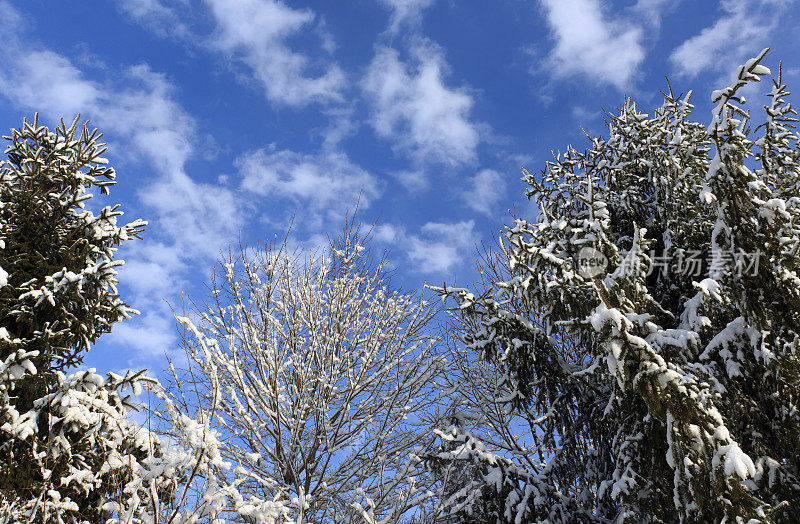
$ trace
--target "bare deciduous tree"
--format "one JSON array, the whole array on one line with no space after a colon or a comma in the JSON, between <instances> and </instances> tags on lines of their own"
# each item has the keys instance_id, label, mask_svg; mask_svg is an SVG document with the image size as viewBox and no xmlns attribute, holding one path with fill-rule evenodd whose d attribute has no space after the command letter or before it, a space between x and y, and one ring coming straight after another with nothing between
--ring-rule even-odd
<instances>
[{"instance_id":1,"label":"bare deciduous tree","mask_svg":"<svg viewBox=\"0 0 800 524\"><path fill-rule=\"evenodd\" d=\"M436 379L443 366L425 326L434 312L418 296L392 291L384 261L373 261L364 246L366 238L351 226L319 257L288 254L285 244L255 250L241 249L238 257L223 260L212 281L213 304L194 319L178 318L185 329L184 345L189 366L184 373L174 372L170 392L177 406L220 431L222 456L248 472L248 478L238 489L262 499L291 500L292 519L298 522L401 522L429 492L413 453L437 413Z\"/></svg>"}]
</instances>

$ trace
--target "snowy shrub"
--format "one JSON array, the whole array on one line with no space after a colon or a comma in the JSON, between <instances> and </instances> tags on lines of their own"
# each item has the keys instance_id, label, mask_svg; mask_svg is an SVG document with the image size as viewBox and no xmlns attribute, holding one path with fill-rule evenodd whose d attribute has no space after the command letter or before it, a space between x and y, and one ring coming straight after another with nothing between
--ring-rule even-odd
<instances>
[{"instance_id":1,"label":"snowy shrub","mask_svg":"<svg viewBox=\"0 0 800 524\"><path fill-rule=\"evenodd\" d=\"M740 90L771 72L761 63L766 51L739 68L735 84L712 94L714 108L710 126L690 121L691 95L664 94L664 104L648 116L630 99L608 121L608 137L591 137L588 150L559 152L538 177L525 172L529 195L540 209L534 221L518 218L503 234L500 257L505 265L486 272L491 281L481 295L460 289L439 288L444 298L455 300L464 345L496 368L493 402L518 418L509 428L479 412L477 420L460 418L440 433L440 451L428 459L431 464L467 465L478 473L451 488L443 506L456 508L463 516L486 505L475 493L493 493L497 506L492 522L790 522L800 507L800 416L798 412L800 369L800 150L788 93L780 75L773 81L763 122L753 124ZM499 431L508 433L505 442L490 438ZM525 444L508 445L525 436Z\"/></svg>"}]
</instances>

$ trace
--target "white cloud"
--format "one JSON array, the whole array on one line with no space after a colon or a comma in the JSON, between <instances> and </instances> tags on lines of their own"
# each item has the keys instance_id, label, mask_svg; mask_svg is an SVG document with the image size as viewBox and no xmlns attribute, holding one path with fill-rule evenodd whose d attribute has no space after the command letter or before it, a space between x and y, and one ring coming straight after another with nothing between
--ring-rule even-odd
<instances>
[{"instance_id":1,"label":"white cloud","mask_svg":"<svg viewBox=\"0 0 800 524\"><path fill-rule=\"evenodd\" d=\"M172 357L181 357L180 351L177 347L178 342L174 318L169 308L149 308L134 320L120 323L114 326L112 333L107 336L116 343L136 350L136 358L128 360L134 367L138 367L137 359L155 360L166 355Z\"/></svg>"},{"instance_id":2,"label":"white cloud","mask_svg":"<svg viewBox=\"0 0 800 524\"><path fill-rule=\"evenodd\" d=\"M309 237L302 240L297 239L295 235L289 235L287 239L286 252L292 253L302 261L313 259L324 256L329 252L330 244L330 240L327 234L319 233L312 233Z\"/></svg>"},{"instance_id":3,"label":"white cloud","mask_svg":"<svg viewBox=\"0 0 800 524\"><path fill-rule=\"evenodd\" d=\"M380 136L396 141L400 149L411 154L419 162L434 162L452 165L466 164L475 160L479 136L476 126L468 119L474 99L462 89L451 89L446 86L443 80L447 67L440 50L434 45L426 42L412 48L413 66L400 61L397 51L386 47L379 47L362 83L363 89L373 108L371 123Z\"/></svg>"},{"instance_id":4,"label":"white cloud","mask_svg":"<svg viewBox=\"0 0 800 524\"><path fill-rule=\"evenodd\" d=\"M681 2L673 0L638 0L636 4L632 8L635 14L644 17L644 21L653 28L660 28L662 15L664 11L673 9Z\"/></svg>"},{"instance_id":5,"label":"white cloud","mask_svg":"<svg viewBox=\"0 0 800 524\"><path fill-rule=\"evenodd\" d=\"M178 172L169 177L161 177L141 191L140 199L157 211L157 222L172 241L175 249L179 249L185 258L209 261L218 257L220 250L234 240L243 223L243 219L236 195L226 187L213 184L208 184L195 181L184 172Z\"/></svg>"},{"instance_id":6,"label":"white cloud","mask_svg":"<svg viewBox=\"0 0 800 524\"><path fill-rule=\"evenodd\" d=\"M97 107L102 94L99 88L95 83L85 80L79 70L67 59L60 55L46 50L25 52L17 47L12 39L13 53L8 53L3 61L3 71L0 71L0 90L17 105L38 111L50 117L57 118L63 116L67 118L81 112Z\"/></svg>"},{"instance_id":7,"label":"white cloud","mask_svg":"<svg viewBox=\"0 0 800 524\"><path fill-rule=\"evenodd\" d=\"M359 123L354 117L355 109L355 102L344 105L326 107L321 111L328 120L328 124L324 128L311 130L310 138L313 140L320 136L323 140L322 149L328 151L333 151L339 149L340 143L344 140L352 136L357 132Z\"/></svg>"},{"instance_id":8,"label":"white cloud","mask_svg":"<svg viewBox=\"0 0 800 524\"><path fill-rule=\"evenodd\" d=\"M345 81L342 71L334 64L317 76L313 76L311 59L307 56L294 51L285 43L288 37L302 34L315 17L311 9L295 10L276 0L207 0L216 23L216 32L212 44L221 51L242 59L261 83L269 100L276 103L299 107L315 101L338 100Z\"/></svg>"},{"instance_id":9,"label":"white cloud","mask_svg":"<svg viewBox=\"0 0 800 524\"><path fill-rule=\"evenodd\" d=\"M408 170L393 172L392 174L408 191L417 192L428 188L430 184L424 171L420 170L416 170L412 171Z\"/></svg>"},{"instance_id":10,"label":"white cloud","mask_svg":"<svg viewBox=\"0 0 800 524\"><path fill-rule=\"evenodd\" d=\"M3 34L15 32L21 30L24 22L18 12L7 0L3 0L0 4L0 30ZM14 40L12 36L11 40Z\"/></svg>"},{"instance_id":11,"label":"white cloud","mask_svg":"<svg viewBox=\"0 0 800 524\"><path fill-rule=\"evenodd\" d=\"M178 0L171 3L180 4L175 8L168 6L160 0L118 0L117 4L120 10L161 37L165 37L169 35L181 38L190 37L190 31L180 18L179 11L187 11L190 7L185 0Z\"/></svg>"},{"instance_id":12,"label":"white cloud","mask_svg":"<svg viewBox=\"0 0 800 524\"><path fill-rule=\"evenodd\" d=\"M387 244L392 244L403 234L403 230L392 224L380 224L372 228L371 238L377 242Z\"/></svg>"},{"instance_id":13,"label":"white cloud","mask_svg":"<svg viewBox=\"0 0 800 524\"><path fill-rule=\"evenodd\" d=\"M236 162L242 176L241 188L257 195L274 198L284 197L303 204L301 219L316 219L343 216L348 209L352 210L358 201L364 209L380 194L380 183L377 178L351 162L343 152L328 151L313 155L302 154L287 150L275 151L262 149L243 156Z\"/></svg>"},{"instance_id":14,"label":"white cloud","mask_svg":"<svg viewBox=\"0 0 800 524\"><path fill-rule=\"evenodd\" d=\"M227 188L196 182L185 173L184 165L193 152L192 143L196 138L195 123L174 99L173 89L164 76L153 72L145 65L130 67L122 76L126 87L119 88L90 81L65 57L46 50L25 51L21 46L18 51L7 55L9 61L0 73L0 91L19 107L41 112L52 121L81 113L117 142L126 143L129 148L115 148L121 153L127 150L130 158L145 156L161 175L143 184L140 193L141 199L156 212L157 223L163 226L163 232L186 256L214 254L236 231L236 220L233 194Z\"/></svg>"},{"instance_id":15,"label":"white cloud","mask_svg":"<svg viewBox=\"0 0 800 524\"><path fill-rule=\"evenodd\" d=\"M505 180L497 171L486 169L479 172L470 180L469 185L462 195L462 197L469 208L491 217L495 216L500 209L502 201L505 196L506 186Z\"/></svg>"},{"instance_id":16,"label":"white cloud","mask_svg":"<svg viewBox=\"0 0 800 524\"><path fill-rule=\"evenodd\" d=\"M279 105L303 106L313 102L339 101L346 81L344 74L337 65L330 65L329 57L314 61L309 54L298 52L287 43L287 39L313 33L319 40L319 49L329 56L336 47L330 33L325 28L324 20L318 20L311 9L293 9L278 0L203 0L214 23L213 35L204 36L189 28L191 23L196 24L206 14L194 9L187 0L121 0L118 5L123 12L160 37L174 37L188 44L207 48L245 64L262 87L268 100Z\"/></svg>"},{"instance_id":17,"label":"white cloud","mask_svg":"<svg viewBox=\"0 0 800 524\"><path fill-rule=\"evenodd\" d=\"M422 11L432 6L435 0L381 0L381 2L392 9L389 32L395 35L403 25L417 24L420 20Z\"/></svg>"},{"instance_id":18,"label":"white cloud","mask_svg":"<svg viewBox=\"0 0 800 524\"><path fill-rule=\"evenodd\" d=\"M724 14L711 26L685 41L672 52L670 59L675 70L680 76L693 77L705 71L719 72L733 70L738 63L753 56L766 44L779 20L779 12L787 6L788 2L740 0L733 0L721 3ZM765 4L770 4L769 9L764 9Z\"/></svg>"},{"instance_id":19,"label":"white cloud","mask_svg":"<svg viewBox=\"0 0 800 524\"><path fill-rule=\"evenodd\" d=\"M175 100L173 88L164 76L154 72L146 65L135 66L123 71L111 82L91 81L64 56L39 47L35 42L21 41L17 29L5 23L1 34L8 50L0 60L0 93L21 109L41 112L46 120L66 119L79 112L106 133L113 156L124 155L134 162L143 161L157 173L151 178L141 181L140 199L148 206L151 223L144 235L144 241L135 241L123 248L128 260L128 269L121 272L120 279L130 290L133 306L143 310L145 314L125 327L115 330L110 337L144 351L143 355L154 355L154 346L174 340L172 323L163 321L172 317L162 298L176 298L177 288L194 264L205 266L218 255L218 250L233 238L241 222L232 192L225 187L195 181L185 172L184 165L194 153L193 143L197 140L196 123ZM8 4L0 4L0 11L10 11ZM142 334L145 330L150 334L147 343Z\"/></svg>"},{"instance_id":20,"label":"white cloud","mask_svg":"<svg viewBox=\"0 0 800 524\"><path fill-rule=\"evenodd\" d=\"M147 241L144 235L145 241L139 242L134 242L124 245L126 263L119 276L120 282L128 286L135 295L134 302L144 302L151 297L168 297L176 287L182 287L183 282L181 271L185 263L180 252L171 245L153 240Z\"/></svg>"},{"instance_id":21,"label":"white cloud","mask_svg":"<svg viewBox=\"0 0 800 524\"><path fill-rule=\"evenodd\" d=\"M427 222L420 230L420 235L412 235L407 238L409 259L416 264L416 271L427 274L440 274L449 272L469 258L469 250L474 248L478 239L474 229L474 220L449 223L443 223Z\"/></svg>"},{"instance_id":22,"label":"white cloud","mask_svg":"<svg viewBox=\"0 0 800 524\"><path fill-rule=\"evenodd\" d=\"M153 72L146 64L129 68L125 73L125 86L121 88L107 87L96 110L103 126L112 130L117 134L132 140L139 151L144 153L158 168L160 172L172 174L183 171L183 166L193 152L193 143L196 139L195 122L175 100L173 87L163 74Z\"/></svg>"},{"instance_id":23,"label":"white cloud","mask_svg":"<svg viewBox=\"0 0 800 524\"><path fill-rule=\"evenodd\" d=\"M403 255L412 265L411 270L415 272L430 275L446 276L459 266L463 266L465 261L472 260L470 251L474 248L479 239L474 229L474 220L454 222L428 222L422 226L417 234L409 233L404 227L391 224L383 224L373 227L372 238L376 242L396 247L389 250L391 256Z\"/></svg>"},{"instance_id":24,"label":"white cloud","mask_svg":"<svg viewBox=\"0 0 800 524\"><path fill-rule=\"evenodd\" d=\"M191 272L187 270L186 261L175 245L170 245L151 239L147 230L142 241L131 242L124 245L120 257L126 261L119 273L119 280L125 291L125 300L141 311L140 315L129 321L118 323L106 341L134 349L136 357L146 361L150 359L155 360L166 354L180 357L175 326L170 304L179 314L183 312L180 291L188 288ZM131 358L129 363L136 364L136 358ZM164 300L169 300L169 306Z\"/></svg>"},{"instance_id":25,"label":"white cloud","mask_svg":"<svg viewBox=\"0 0 800 524\"><path fill-rule=\"evenodd\" d=\"M205 0L215 29L209 40L211 48L239 59L250 67L271 101L289 105L302 105L317 101L339 100L344 78L337 66L330 66L317 76L321 68L306 55L296 52L289 47L287 39L296 38L312 30L323 37L327 34L311 9L294 9L277 0ZM306 155L289 151L262 150L242 156L237 162L244 179L240 187L252 196L276 196L309 205L317 221L323 216L334 216L354 206L361 195L361 205L366 207L379 193L379 184L376 178L351 163L339 147L341 141L355 132L357 125L353 118L354 104L324 105L320 110L329 118L329 125L314 132L324 140L320 153ZM171 186L157 184L148 192L147 201L168 212L167 202L174 207L203 207L210 211L210 219L219 224L240 223L241 216L233 216L234 210L244 207L230 192L222 192L217 199L212 186L201 186L199 191L175 204L170 203ZM157 23L165 23L173 18L178 6L165 7L170 0L127 0L129 11L167 18ZM189 180L178 176L171 184L180 187L188 185ZM332 49L333 42L323 38L322 48ZM153 132L151 142L157 146L162 138ZM165 159L182 157L166 150ZM219 247L211 243L207 249L214 252ZM219 179L223 185L230 177L224 176Z\"/></svg>"},{"instance_id":26,"label":"white cloud","mask_svg":"<svg viewBox=\"0 0 800 524\"><path fill-rule=\"evenodd\" d=\"M555 41L555 47L551 52L547 74L558 77L566 77L574 75L583 75L599 83L610 84L622 89L630 85L637 69L644 59L645 53L642 43L643 32L641 28L619 20L609 20L605 17L599 0L541 0Z\"/></svg>"}]
</instances>

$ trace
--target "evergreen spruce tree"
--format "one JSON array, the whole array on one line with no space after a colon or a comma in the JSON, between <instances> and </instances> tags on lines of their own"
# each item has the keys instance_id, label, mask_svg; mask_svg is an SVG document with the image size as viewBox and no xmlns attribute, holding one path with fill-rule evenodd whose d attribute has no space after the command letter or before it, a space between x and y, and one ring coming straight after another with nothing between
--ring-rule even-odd
<instances>
[{"instance_id":1,"label":"evergreen spruce tree","mask_svg":"<svg viewBox=\"0 0 800 524\"><path fill-rule=\"evenodd\" d=\"M116 175L102 156L106 149L99 132L75 121L50 130L35 119L12 131L0 170L0 519L1 523L128 524L223 522L229 517L236 521L282 524L295 521L291 514L304 504L281 497L281 493L249 489L278 482L255 471L260 465L251 453L241 460L227 460L222 454L230 449L228 441L212 424L231 401L215 373L202 390L207 395L196 419L186 414L185 405L141 371L101 376L94 369L75 370L94 341L120 321L136 313L117 294L116 268L124 263L114 257L120 244L139 235L146 223L140 220L119 226L117 222L122 213L116 205L93 211L86 208L92 187L107 195ZM144 385L155 396L159 411L154 413L160 436L133 421L129 416ZM401 396L417 392L399 387L397 394L384 402L398 412L397 421L412 406ZM354 277L338 298L348 305L352 297L346 291L367 285ZM374 385L377 396L395 378L393 368L379 368L390 379ZM395 311L407 304L393 296L385 300ZM413 311L409 323L416 327L422 315ZM394 493L388 488L379 493L386 498ZM333 270L319 275L335 279ZM419 366L431 363L419 357Z\"/></svg>"},{"instance_id":2,"label":"evergreen spruce tree","mask_svg":"<svg viewBox=\"0 0 800 524\"><path fill-rule=\"evenodd\" d=\"M107 514L102 506L131 473L130 464L153 454L152 444L125 415L133 407L130 396L122 393L128 387L139 390L143 372L101 377L91 370L65 374L80 362L92 343L116 323L136 312L122 301L116 291L116 267L123 263L113 258L118 245L139 234L146 223L140 220L118 226L119 206L103 207L97 215L85 208L91 187L106 195L114 181L114 171L102 156L105 150L100 133L78 125L78 120L51 130L38 124L38 117L12 132L5 152L7 160L0 162L0 498L8 520L24 522L101 522Z\"/></svg>"},{"instance_id":3,"label":"evergreen spruce tree","mask_svg":"<svg viewBox=\"0 0 800 524\"><path fill-rule=\"evenodd\" d=\"M773 82L763 123L753 126L741 89L771 72L761 62L767 50L738 69L736 83L711 95L715 106L709 126L690 121L691 97L665 93L663 105L648 116L630 99L608 122L608 137L591 137L588 150L557 153L538 178L525 171L529 197L535 200L540 211L533 222L519 217L505 232L501 243L505 269L479 296L464 289L438 289L458 303L462 342L498 367L507 394L495 401L530 416L535 444L526 448L527 458L537 457L534 466L492 449L463 424L454 424L442 433L442 449L431 462L470 463L485 473L442 503L463 508L471 494L491 489L501 504L492 520L504 522L792 522L800 510L800 149L787 89L779 74Z\"/></svg>"}]
</instances>

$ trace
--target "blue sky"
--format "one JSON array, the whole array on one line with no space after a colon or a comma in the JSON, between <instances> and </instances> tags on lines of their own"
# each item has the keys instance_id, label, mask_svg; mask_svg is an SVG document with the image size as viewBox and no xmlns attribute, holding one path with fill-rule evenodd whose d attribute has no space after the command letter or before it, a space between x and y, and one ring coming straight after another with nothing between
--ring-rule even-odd
<instances>
[{"instance_id":1,"label":"blue sky","mask_svg":"<svg viewBox=\"0 0 800 524\"><path fill-rule=\"evenodd\" d=\"M526 0L465 1L443 0L201 0L121 0L117 2L0 2L0 30L5 49L0 61L0 116L8 129L37 110L48 124L79 112L104 132L119 181L105 203L121 203L127 219L142 218L151 222L142 241L129 242L119 253L128 263L120 270L121 293L142 314L101 339L85 362L102 370L147 367L158 373L177 344L170 304L179 310L184 299L205 300L203 283L220 252L241 239L250 245L283 232L293 217L293 245L314 248L341 228L360 196L359 221L376 224L372 248L387 249L403 289L418 289L426 282L467 284L474 280L475 245L493 242L514 207L520 216L532 216L520 179L522 167L539 172L553 149L586 145L580 126L593 133L603 133L602 109L614 110L628 94L648 110L657 105L668 74L675 91L695 90L695 119L708 122L710 90L724 86L737 65L769 45L766 65L776 70L778 60L784 60L784 80L800 86L800 8L795 0L672 1Z\"/></svg>"}]
</instances>

